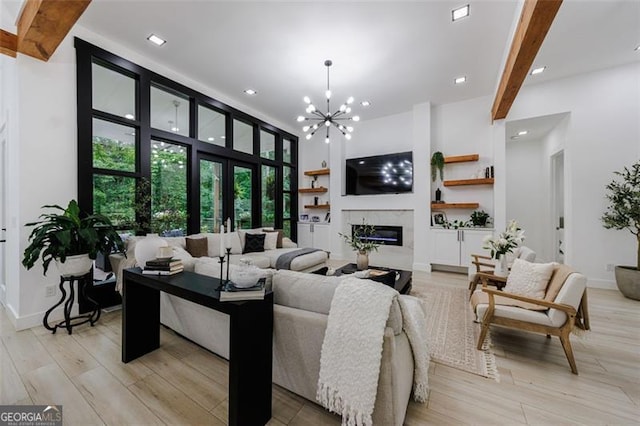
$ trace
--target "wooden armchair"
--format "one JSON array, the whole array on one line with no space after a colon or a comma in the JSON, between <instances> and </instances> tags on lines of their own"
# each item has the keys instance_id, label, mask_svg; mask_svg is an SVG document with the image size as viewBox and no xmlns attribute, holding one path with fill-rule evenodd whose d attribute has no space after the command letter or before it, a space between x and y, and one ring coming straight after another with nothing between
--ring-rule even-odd
<instances>
[{"instance_id":1,"label":"wooden armchair","mask_svg":"<svg viewBox=\"0 0 640 426\"><path fill-rule=\"evenodd\" d=\"M471 296L480 282L480 279L477 273L485 273L489 274L493 273L495 266L495 259L485 255L471 254L471 264L468 269L469 273L469 296ZM513 254L513 259L518 258L530 262L534 262L536 257L536 252L525 246L520 246Z\"/></svg>"},{"instance_id":2,"label":"wooden armchair","mask_svg":"<svg viewBox=\"0 0 640 426\"><path fill-rule=\"evenodd\" d=\"M571 368L572 373L578 374L569 336L575 325L585 330L590 329L587 304L586 276L573 271L565 265L558 265L555 269L547 287L544 299L536 299L493 289L488 287L495 276L480 273L479 277L482 283L482 289L474 292L471 302L478 318L482 324L482 328L478 344L480 350L491 325L513 328L559 337L566 356Z\"/></svg>"}]
</instances>

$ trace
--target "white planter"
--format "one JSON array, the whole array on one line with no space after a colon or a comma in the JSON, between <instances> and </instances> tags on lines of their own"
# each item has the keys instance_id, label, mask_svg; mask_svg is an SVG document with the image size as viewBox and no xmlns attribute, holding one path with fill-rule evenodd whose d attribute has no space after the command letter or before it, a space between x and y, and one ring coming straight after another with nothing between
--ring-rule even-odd
<instances>
[{"instance_id":1,"label":"white planter","mask_svg":"<svg viewBox=\"0 0 640 426\"><path fill-rule=\"evenodd\" d=\"M89 258L89 254L80 254L66 257L64 264L57 259L56 260L57 267L60 273L63 277L80 276L86 275L91 269L93 264L93 260Z\"/></svg>"}]
</instances>

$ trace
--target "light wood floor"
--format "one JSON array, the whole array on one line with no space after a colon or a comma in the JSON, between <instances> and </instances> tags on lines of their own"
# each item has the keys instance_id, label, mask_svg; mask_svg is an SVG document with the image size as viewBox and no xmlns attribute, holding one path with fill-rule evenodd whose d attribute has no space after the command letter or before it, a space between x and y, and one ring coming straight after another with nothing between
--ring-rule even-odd
<instances>
[{"instance_id":1,"label":"light wood floor","mask_svg":"<svg viewBox=\"0 0 640 426\"><path fill-rule=\"evenodd\" d=\"M72 336L60 331L54 336L42 327L16 332L0 307L0 404L62 404L65 425L177 424L220 425L227 423L227 369L225 361L165 329L161 333L161 348L129 364L120 363L120 312L106 313L95 327L83 326L75 329ZM430 396L427 404L409 403L406 425L484 424L488 425L543 424L557 425L574 424L640 424L640 303L623 298L617 291L591 289L589 293L592 331L582 338L571 337L580 375L572 375L558 340L514 331L493 329L492 336L501 383L433 363L430 372ZM311 425L340 424L339 418L326 412L320 407L274 385L272 425ZM466 275L414 273L414 288L436 283L467 287Z\"/></svg>"}]
</instances>

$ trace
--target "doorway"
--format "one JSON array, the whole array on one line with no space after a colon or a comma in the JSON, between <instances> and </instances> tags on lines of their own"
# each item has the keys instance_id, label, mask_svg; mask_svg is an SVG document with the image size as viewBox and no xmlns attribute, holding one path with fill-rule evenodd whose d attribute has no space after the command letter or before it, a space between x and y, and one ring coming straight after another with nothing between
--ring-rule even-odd
<instances>
[{"instance_id":1,"label":"doorway","mask_svg":"<svg viewBox=\"0 0 640 426\"><path fill-rule=\"evenodd\" d=\"M564 200L564 150L561 150L551 156L551 199L552 227L549 232L553 235L554 256L553 260L559 263L564 263L565 255L565 223Z\"/></svg>"}]
</instances>

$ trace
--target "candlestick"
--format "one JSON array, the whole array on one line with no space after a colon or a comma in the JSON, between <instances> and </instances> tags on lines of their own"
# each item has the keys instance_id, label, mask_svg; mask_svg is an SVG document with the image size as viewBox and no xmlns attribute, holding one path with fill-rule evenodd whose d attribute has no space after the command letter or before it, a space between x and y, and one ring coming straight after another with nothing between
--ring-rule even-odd
<instances>
[{"instance_id":1,"label":"candlestick","mask_svg":"<svg viewBox=\"0 0 640 426\"><path fill-rule=\"evenodd\" d=\"M220 271L220 284L219 291L222 291L224 288L225 282L223 278L223 266L225 262L225 258L224 253L221 253L220 257L219 255Z\"/></svg>"},{"instance_id":2,"label":"candlestick","mask_svg":"<svg viewBox=\"0 0 640 426\"><path fill-rule=\"evenodd\" d=\"M227 256L227 266L226 281L229 282L229 272L230 258L231 248L227 248L226 250Z\"/></svg>"},{"instance_id":3,"label":"candlestick","mask_svg":"<svg viewBox=\"0 0 640 426\"><path fill-rule=\"evenodd\" d=\"M224 242L226 242L225 246L227 250L230 250L232 246L231 235L230 219L227 219L227 233L225 237L226 241Z\"/></svg>"},{"instance_id":4,"label":"candlestick","mask_svg":"<svg viewBox=\"0 0 640 426\"><path fill-rule=\"evenodd\" d=\"M224 241L224 235L225 237L224 230L224 225L221 225L220 228L219 250L219 255L224 257L225 248Z\"/></svg>"}]
</instances>

